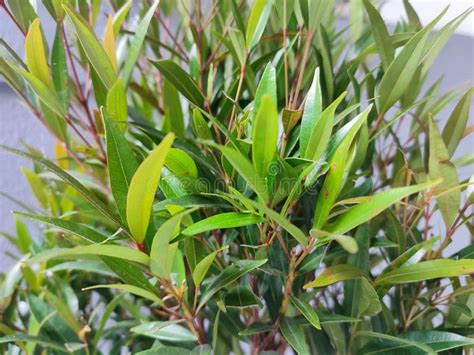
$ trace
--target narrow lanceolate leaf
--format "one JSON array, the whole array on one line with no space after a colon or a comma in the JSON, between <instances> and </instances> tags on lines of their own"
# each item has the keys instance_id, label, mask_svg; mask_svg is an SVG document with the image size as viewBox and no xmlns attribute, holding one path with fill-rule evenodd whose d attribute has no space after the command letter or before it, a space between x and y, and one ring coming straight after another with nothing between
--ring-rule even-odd
<instances>
[{"instance_id":1,"label":"narrow lanceolate leaf","mask_svg":"<svg viewBox=\"0 0 474 355\"><path fill-rule=\"evenodd\" d=\"M317 240L317 244L322 243L326 243L333 240L340 244L342 248L343 248L350 253L356 253L358 250L358 246L356 240L350 236L330 233L322 230L316 229L310 229L310 236L321 237Z\"/></svg>"},{"instance_id":2,"label":"narrow lanceolate leaf","mask_svg":"<svg viewBox=\"0 0 474 355\"><path fill-rule=\"evenodd\" d=\"M80 43L90 63L93 67L103 83L109 90L117 80L117 76L112 64L103 47L85 20L75 13L73 9L67 5L62 6L72 21L76 33Z\"/></svg>"},{"instance_id":3,"label":"narrow lanceolate leaf","mask_svg":"<svg viewBox=\"0 0 474 355\"><path fill-rule=\"evenodd\" d=\"M24 70L9 63L8 65L21 76L26 80L33 90L38 96L41 101L50 109L55 113L62 117L66 116L67 114L60 100L55 92L46 84L32 74Z\"/></svg>"},{"instance_id":4,"label":"narrow lanceolate leaf","mask_svg":"<svg viewBox=\"0 0 474 355\"><path fill-rule=\"evenodd\" d=\"M268 191L266 187L266 184L262 183L256 170L250 161L239 151L233 148L225 146L218 147L222 153L225 158L229 161L232 166L240 175L245 181L257 194L259 196L266 200L268 199Z\"/></svg>"},{"instance_id":5,"label":"narrow lanceolate leaf","mask_svg":"<svg viewBox=\"0 0 474 355\"><path fill-rule=\"evenodd\" d=\"M107 95L106 104L106 108L108 113L117 126L121 132L125 132L127 125L127 101L125 89L121 79L118 79L116 83L111 87Z\"/></svg>"},{"instance_id":6,"label":"narrow lanceolate leaf","mask_svg":"<svg viewBox=\"0 0 474 355\"><path fill-rule=\"evenodd\" d=\"M0 146L7 151L29 159L38 164L44 168L48 170L57 176L66 183L73 187L77 191L94 207L108 219L115 224L121 224L117 220L113 213L109 210L107 206L82 184L75 178L51 162L45 159L30 153L21 151L16 149L4 146Z\"/></svg>"},{"instance_id":7,"label":"narrow lanceolate leaf","mask_svg":"<svg viewBox=\"0 0 474 355\"><path fill-rule=\"evenodd\" d=\"M435 122L430 118L429 125L429 151L428 170L430 178L434 180L439 179L443 180L436 188L436 193L440 194L436 198L438 207L447 226L450 227L454 222L457 216L461 199L461 190L456 188L459 184L459 180L456 168L453 163L449 161L450 156ZM448 190L450 192L442 193Z\"/></svg>"},{"instance_id":8,"label":"narrow lanceolate leaf","mask_svg":"<svg viewBox=\"0 0 474 355\"><path fill-rule=\"evenodd\" d=\"M333 266L327 268L320 274L315 278L315 280L304 285L304 289L310 288L327 286L337 282L359 278L366 276L361 270L356 267L352 265L346 264L340 264Z\"/></svg>"},{"instance_id":9,"label":"narrow lanceolate leaf","mask_svg":"<svg viewBox=\"0 0 474 355\"><path fill-rule=\"evenodd\" d=\"M212 140L212 134L210 129L199 109L195 108L193 111L192 122L192 126L195 133L197 137L203 140Z\"/></svg>"},{"instance_id":10,"label":"narrow lanceolate leaf","mask_svg":"<svg viewBox=\"0 0 474 355\"><path fill-rule=\"evenodd\" d=\"M343 186L345 170L350 167L351 159L351 147L356 135L364 122L366 122L367 118L372 106L371 104L368 108L361 113L345 126L341 129L341 133L347 127L347 132L341 139L341 143L334 149L331 144L328 148L327 155L329 166L329 172L325 179L323 186L318 196L315 208L314 217L313 228L322 229L326 222L332 208ZM340 137L336 133L332 141L338 141ZM346 232L332 232L336 234L343 234Z\"/></svg>"},{"instance_id":11,"label":"narrow lanceolate leaf","mask_svg":"<svg viewBox=\"0 0 474 355\"><path fill-rule=\"evenodd\" d=\"M266 178L269 174L269 168L276 152L278 137L278 114L276 105L269 95L264 95L252 129L252 158L255 169L261 178Z\"/></svg>"},{"instance_id":12,"label":"narrow lanceolate leaf","mask_svg":"<svg viewBox=\"0 0 474 355\"><path fill-rule=\"evenodd\" d=\"M163 87L163 95L165 110L165 125L167 129L175 133L179 137L184 137L185 133L185 126L184 119L179 96L177 89L167 80L164 80Z\"/></svg>"},{"instance_id":13,"label":"narrow lanceolate leaf","mask_svg":"<svg viewBox=\"0 0 474 355\"><path fill-rule=\"evenodd\" d=\"M194 161L190 155L183 150L176 148L171 148L168 153L165 161L165 165L170 171L179 176L189 176L194 178L198 177L198 172L197 167Z\"/></svg>"},{"instance_id":14,"label":"narrow lanceolate leaf","mask_svg":"<svg viewBox=\"0 0 474 355\"><path fill-rule=\"evenodd\" d=\"M61 342L56 342L44 337L29 335L21 333L17 333L11 335L0 337L0 344L11 343L15 343L24 344L25 342L33 344L38 344L45 348L55 350L61 352L67 353L68 351Z\"/></svg>"},{"instance_id":15,"label":"narrow lanceolate leaf","mask_svg":"<svg viewBox=\"0 0 474 355\"><path fill-rule=\"evenodd\" d=\"M38 175L24 167L22 167L21 170L27 181L29 185L31 190L38 201L40 205L43 209L47 209L49 204L48 193L47 194L48 189L45 185L42 180Z\"/></svg>"},{"instance_id":16,"label":"narrow lanceolate leaf","mask_svg":"<svg viewBox=\"0 0 474 355\"><path fill-rule=\"evenodd\" d=\"M167 154L174 140L174 134L169 133L162 141L148 156L141 164L138 168L133 177L130 184L127 196L127 222L133 237L139 243L143 242L146 234L150 218L152 205L154 200L155 194L158 187L162 168L164 164Z\"/></svg>"},{"instance_id":17,"label":"narrow lanceolate leaf","mask_svg":"<svg viewBox=\"0 0 474 355\"><path fill-rule=\"evenodd\" d=\"M309 355L310 353L305 338L305 334L301 325L294 320L286 317L284 317L280 323L280 330L281 334L288 343L298 355Z\"/></svg>"},{"instance_id":18,"label":"narrow lanceolate leaf","mask_svg":"<svg viewBox=\"0 0 474 355\"><path fill-rule=\"evenodd\" d=\"M312 84L307 94L302 118L301 122L300 135L300 156L304 158L306 151L312 130L316 123L320 118L322 110L322 95L320 81L320 72L319 68L316 68L313 79Z\"/></svg>"},{"instance_id":19,"label":"narrow lanceolate leaf","mask_svg":"<svg viewBox=\"0 0 474 355\"><path fill-rule=\"evenodd\" d=\"M372 31L380 58L383 65L384 70L387 70L389 66L393 60L395 55L395 50L393 46L392 41L389 34L386 26L380 14L372 4L369 0L364 0L364 4L368 13L369 19L371 25Z\"/></svg>"},{"instance_id":20,"label":"narrow lanceolate leaf","mask_svg":"<svg viewBox=\"0 0 474 355\"><path fill-rule=\"evenodd\" d=\"M102 107L101 112L105 128L107 155L107 164L112 193L117 206L118 211L124 223L126 223L126 211L128 190L133 176L138 166L134 155L126 139L110 118L109 119L108 114Z\"/></svg>"},{"instance_id":21,"label":"narrow lanceolate leaf","mask_svg":"<svg viewBox=\"0 0 474 355\"><path fill-rule=\"evenodd\" d=\"M109 15L107 21L106 26L103 43L105 51L111 63L114 70L117 71L116 49L115 46L115 36L113 28L113 20L111 15Z\"/></svg>"},{"instance_id":22,"label":"narrow lanceolate leaf","mask_svg":"<svg viewBox=\"0 0 474 355\"><path fill-rule=\"evenodd\" d=\"M466 128L469 116L470 107L472 94L474 93L474 88L470 88L460 100L457 104L453 110L443 131L442 137L446 146L450 157L452 157L456 150L460 142L464 135L464 132Z\"/></svg>"},{"instance_id":23,"label":"narrow lanceolate leaf","mask_svg":"<svg viewBox=\"0 0 474 355\"><path fill-rule=\"evenodd\" d=\"M259 111L262 100L264 95L268 95L273 101L275 106L277 106L277 99L276 76L276 72L274 68L270 62L266 67L263 73L259 82L255 96L254 105L252 113L252 125L255 120Z\"/></svg>"},{"instance_id":24,"label":"narrow lanceolate leaf","mask_svg":"<svg viewBox=\"0 0 474 355\"><path fill-rule=\"evenodd\" d=\"M265 221L262 217L253 215L248 213L234 212L229 212L227 213L223 213L209 217L205 219L195 223L184 230L182 232L183 235L190 236L194 235L208 231L218 229L233 228L259 223Z\"/></svg>"},{"instance_id":25,"label":"narrow lanceolate leaf","mask_svg":"<svg viewBox=\"0 0 474 355\"><path fill-rule=\"evenodd\" d=\"M62 104L65 111L67 111L69 106L69 78L66 55L64 45L62 40L61 29L59 24L56 29L55 39L54 40L51 55L51 71L54 87L59 98Z\"/></svg>"},{"instance_id":26,"label":"narrow lanceolate leaf","mask_svg":"<svg viewBox=\"0 0 474 355\"><path fill-rule=\"evenodd\" d=\"M81 246L70 248L57 248L46 250L35 255L26 262L33 263L40 262L55 258L64 258L78 256L105 256L114 257L125 260L134 262L145 265L148 265L149 261L148 255L138 250L126 247L116 245L97 244L93 245Z\"/></svg>"},{"instance_id":27,"label":"narrow lanceolate leaf","mask_svg":"<svg viewBox=\"0 0 474 355\"><path fill-rule=\"evenodd\" d=\"M267 24L273 4L273 0L256 0L251 10L247 25L246 37L246 47L249 51L257 44L260 39Z\"/></svg>"},{"instance_id":28,"label":"narrow lanceolate leaf","mask_svg":"<svg viewBox=\"0 0 474 355\"><path fill-rule=\"evenodd\" d=\"M159 0L155 0L151 6L148 10L143 19L139 23L134 36L131 42L130 47L127 52L127 57L123 69L123 75L122 73L125 88L131 80L132 74L137 62L140 53L152 18L160 1Z\"/></svg>"},{"instance_id":29,"label":"narrow lanceolate leaf","mask_svg":"<svg viewBox=\"0 0 474 355\"><path fill-rule=\"evenodd\" d=\"M156 321L144 323L130 329L134 333L164 341L175 343L176 342L194 342L198 339L195 334L186 328L178 324L179 321L174 320L170 321ZM182 354L181 349L180 348L172 347L168 348L164 347L162 354ZM156 353L152 348L152 353ZM163 349L161 345L159 349ZM190 354L194 354L194 352L190 352Z\"/></svg>"},{"instance_id":30,"label":"narrow lanceolate leaf","mask_svg":"<svg viewBox=\"0 0 474 355\"><path fill-rule=\"evenodd\" d=\"M409 282L416 282L434 279L443 278L455 277L463 275L468 275L474 273L474 260L472 259L453 260L449 259L437 259L404 266L382 275L375 281L375 285L379 286L408 283Z\"/></svg>"},{"instance_id":31,"label":"narrow lanceolate leaf","mask_svg":"<svg viewBox=\"0 0 474 355\"><path fill-rule=\"evenodd\" d=\"M124 284L110 284L106 285L99 285L83 288L83 292L88 290L104 288L115 289L121 290L147 299L162 305L161 299L157 295L153 293L148 290L132 285Z\"/></svg>"},{"instance_id":32,"label":"narrow lanceolate leaf","mask_svg":"<svg viewBox=\"0 0 474 355\"><path fill-rule=\"evenodd\" d=\"M196 266L192 274L192 276L195 286L198 287L204 279L209 269L214 261L217 254L217 251L215 251L203 258Z\"/></svg>"},{"instance_id":33,"label":"narrow lanceolate leaf","mask_svg":"<svg viewBox=\"0 0 474 355\"><path fill-rule=\"evenodd\" d=\"M304 158L313 160L314 161L318 161L323 155L327 147L333 129L335 112L338 106L347 94L344 92L330 105L323 111L319 117L315 117L310 133L307 147L305 153Z\"/></svg>"},{"instance_id":34,"label":"narrow lanceolate leaf","mask_svg":"<svg viewBox=\"0 0 474 355\"><path fill-rule=\"evenodd\" d=\"M378 96L377 105L380 113L385 113L402 96L406 89L410 84L413 77L419 65L422 61L429 35L434 26L446 12L447 7L440 15L429 24L410 39L390 65L383 76L378 89Z\"/></svg>"},{"instance_id":35,"label":"narrow lanceolate leaf","mask_svg":"<svg viewBox=\"0 0 474 355\"><path fill-rule=\"evenodd\" d=\"M47 86L52 87L52 83L50 75L44 47L43 38L40 21L37 17L33 22L29 28L29 30L25 39L25 50L26 62L29 72Z\"/></svg>"},{"instance_id":36,"label":"narrow lanceolate leaf","mask_svg":"<svg viewBox=\"0 0 474 355\"><path fill-rule=\"evenodd\" d=\"M266 263L267 259L261 260L241 260L229 266L225 269L208 285L201 298L199 303L198 310L204 306L214 295L222 289L230 285L244 275L258 268Z\"/></svg>"},{"instance_id":37,"label":"narrow lanceolate leaf","mask_svg":"<svg viewBox=\"0 0 474 355\"><path fill-rule=\"evenodd\" d=\"M317 329L321 329L320 321L318 316L316 312L308 302L305 302L294 296L290 296L290 300L292 305L299 310L304 317L309 321L309 323Z\"/></svg>"},{"instance_id":38,"label":"narrow lanceolate leaf","mask_svg":"<svg viewBox=\"0 0 474 355\"><path fill-rule=\"evenodd\" d=\"M203 108L205 99L205 97L194 80L177 64L170 60L160 60L156 61L150 61L172 85L187 99L192 103L198 107Z\"/></svg>"},{"instance_id":39,"label":"narrow lanceolate leaf","mask_svg":"<svg viewBox=\"0 0 474 355\"><path fill-rule=\"evenodd\" d=\"M373 196L367 201L359 204L344 214L332 225L328 228L329 232L343 234L349 231L376 216L393 204L410 195L426 189L434 184L433 181L421 184L407 187L397 188L382 192Z\"/></svg>"}]
</instances>

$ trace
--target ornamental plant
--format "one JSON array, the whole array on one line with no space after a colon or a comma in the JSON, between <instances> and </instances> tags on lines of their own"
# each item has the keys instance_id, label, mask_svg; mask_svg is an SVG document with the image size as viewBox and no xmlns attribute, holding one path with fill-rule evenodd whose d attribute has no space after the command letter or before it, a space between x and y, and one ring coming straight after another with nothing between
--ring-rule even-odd
<instances>
[{"instance_id":1,"label":"ornamental plant","mask_svg":"<svg viewBox=\"0 0 474 355\"><path fill-rule=\"evenodd\" d=\"M1 9L24 36L24 53L14 53L7 38L1 39L0 72L31 112L54 136L55 155L47 158L32 145L2 148L33 163L22 171L39 205L27 206L5 192L4 196L17 203L15 235L4 234L17 248L12 269L2 275L0 290L0 346L5 353L148 354L253 354L268 353L329 354L410 354L431 353L460 354L472 351L473 246L453 247L460 231L472 235L472 188L465 170L472 172L473 155L459 156L456 151L460 141L474 130L468 122L472 88L459 87L440 93L441 78L431 85L425 84L436 56L471 10L465 11L436 32L432 31L447 11L423 25L407 0L403 2L408 18L387 29L375 2L352 0L349 4L326 0L139 1L104 1L42 0L42 19L28 0L2 0ZM55 33L44 32L45 22L56 25ZM343 12L349 13L349 24L341 20Z\"/></svg>"}]
</instances>

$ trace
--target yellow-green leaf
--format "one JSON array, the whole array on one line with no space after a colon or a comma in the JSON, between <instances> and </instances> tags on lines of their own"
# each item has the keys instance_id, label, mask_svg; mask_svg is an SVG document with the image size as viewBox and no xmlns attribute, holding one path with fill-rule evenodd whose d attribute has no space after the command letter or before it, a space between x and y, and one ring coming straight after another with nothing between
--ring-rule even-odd
<instances>
[{"instance_id":1,"label":"yellow-green leaf","mask_svg":"<svg viewBox=\"0 0 474 355\"><path fill-rule=\"evenodd\" d=\"M106 25L106 29L105 30L103 43L104 47L104 49L115 71L117 71L117 63L115 51L115 36L113 28L113 22L112 17L113 16L109 15Z\"/></svg>"},{"instance_id":2,"label":"yellow-green leaf","mask_svg":"<svg viewBox=\"0 0 474 355\"><path fill-rule=\"evenodd\" d=\"M122 133L125 131L127 126L127 107L126 94L124 86L121 79L118 79L116 83L111 87L107 95L107 99L106 108L108 113Z\"/></svg>"},{"instance_id":3,"label":"yellow-green leaf","mask_svg":"<svg viewBox=\"0 0 474 355\"><path fill-rule=\"evenodd\" d=\"M130 184L127 196L127 220L130 230L134 239L140 243L144 240L147 230L151 213L152 206L156 191L158 187L162 168L164 164L167 154L174 140L174 134L169 133L162 141L148 156L140 165L134 175Z\"/></svg>"},{"instance_id":4,"label":"yellow-green leaf","mask_svg":"<svg viewBox=\"0 0 474 355\"><path fill-rule=\"evenodd\" d=\"M42 30L41 29L40 21L37 17L30 26L25 41L25 50L26 62L29 72L47 86L52 87L52 83L47 62L43 40Z\"/></svg>"},{"instance_id":5,"label":"yellow-green leaf","mask_svg":"<svg viewBox=\"0 0 474 355\"><path fill-rule=\"evenodd\" d=\"M315 280L304 285L304 289L310 288L327 286L337 282L349 280L358 278L365 277L365 274L359 269L352 265L346 264L341 264L332 266L325 269L322 273L317 276Z\"/></svg>"}]
</instances>

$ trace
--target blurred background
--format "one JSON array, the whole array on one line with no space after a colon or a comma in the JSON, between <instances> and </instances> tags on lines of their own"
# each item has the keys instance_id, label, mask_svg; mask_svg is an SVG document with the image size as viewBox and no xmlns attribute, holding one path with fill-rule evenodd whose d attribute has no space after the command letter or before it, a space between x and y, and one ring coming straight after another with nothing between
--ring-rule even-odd
<instances>
[{"instance_id":1,"label":"blurred background","mask_svg":"<svg viewBox=\"0 0 474 355\"><path fill-rule=\"evenodd\" d=\"M46 130L25 107L0 76L0 144L17 147L23 143L31 145L38 149L46 155L51 155L53 150L53 141ZM472 86L474 82L474 18L471 14L459 28L440 54L431 70L427 85L431 84L443 75L444 80L439 92L445 92L460 84L466 87ZM0 192L5 192L27 205L35 207L37 206L20 170L20 166L30 166L29 162L17 157L0 152ZM473 4L472 0L412 0L411 3L418 13L423 24L434 18L446 5L451 4L447 14L438 25L438 27L448 22ZM4 40L17 52L23 53L23 39L21 34L4 12L0 10L0 38ZM11 233L14 229L14 219L9 212L13 209L19 209L13 203L0 196L0 232ZM401 0L387 0L382 8L382 14L388 23L394 25L400 17L405 17L404 9ZM14 260L2 254L11 249L8 241L0 237L0 271L5 271ZM470 236L465 229L454 237L454 243L450 249L457 249L470 243ZM474 153L474 134L458 148L456 156L460 156L469 152ZM54 22L43 21L42 25L47 38L51 38L54 33ZM449 106L435 118L443 122L449 117L453 106ZM41 18L45 19L49 16L44 9L39 6L38 11ZM474 172L470 171L463 171L460 178L465 179ZM341 18L341 27L348 24L348 18ZM469 126L474 123L471 115ZM100 20L105 21L105 15ZM37 1L31 0L32 4ZM443 224L440 219L439 225Z\"/></svg>"}]
</instances>

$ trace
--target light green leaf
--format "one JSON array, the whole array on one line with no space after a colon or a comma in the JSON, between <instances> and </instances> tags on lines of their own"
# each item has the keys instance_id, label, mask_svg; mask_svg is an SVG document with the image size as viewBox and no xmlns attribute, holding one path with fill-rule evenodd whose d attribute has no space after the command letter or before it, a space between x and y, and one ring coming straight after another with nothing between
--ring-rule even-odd
<instances>
[{"instance_id":1,"label":"light green leaf","mask_svg":"<svg viewBox=\"0 0 474 355\"><path fill-rule=\"evenodd\" d=\"M160 1L161 0L155 0L149 8L147 12L143 18L138 25L134 36L129 47L124 65L122 74L125 88L129 83L133 73L133 71L136 66L137 61L151 21Z\"/></svg>"},{"instance_id":2,"label":"light green leaf","mask_svg":"<svg viewBox=\"0 0 474 355\"><path fill-rule=\"evenodd\" d=\"M26 33L30 25L37 16L35 10L30 1L18 0L7 0L8 5L11 12L13 13L14 17L23 31Z\"/></svg>"},{"instance_id":3,"label":"light green leaf","mask_svg":"<svg viewBox=\"0 0 474 355\"><path fill-rule=\"evenodd\" d=\"M316 237L322 237L317 240L317 244L325 244L330 241L334 240L341 245L341 247L350 253L357 253L358 247L356 240L350 236L330 233L325 231L314 228L310 230L310 235Z\"/></svg>"},{"instance_id":4,"label":"light green leaf","mask_svg":"<svg viewBox=\"0 0 474 355\"><path fill-rule=\"evenodd\" d=\"M19 249L23 254L27 254L29 251L31 243L31 239L29 231L25 223L21 221L21 220L17 218L16 221L16 229L17 241L17 245Z\"/></svg>"},{"instance_id":5,"label":"light green leaf","mask_svg":"<svg viewBox=\"0 0 474 355\"><path fill-rule=\"evenodd\" d=\"M185 176L198 177L197 167L194 161L189 154L182 150L177 148L171 148L168 153L166 157L165 164L166 168L175 174L179 176Z\"/></svg>"},{"instance_id":6,"label":"light green leaf","mask_svg":"<svg viewBox=\"0 0 474 355\"><path fill-rule=\"evenodd\" d=\"M254 105L252 113L252 124L254 123L258 113L259 113L261 103L264 95L268 95L271 99L275 107L277 106L277 96L276 77L276 73L275 69L271 63L268 63L261 77L255 94Z\"/></svg>"},{"instance_id":7,"label":"light green leaf","mask_svg":"<svg viewBox=\"0 0 474 355\"><path fill-rule=\"evenodd\" d=\"M47 62L44 43L43 42L43 36L39 19L37 17L30 26L25 39L25 51L26 63L30 73L48 87L52 88L52 83Z\"/></svg>"},{"instance_id":8,"label":"light green leaf","mask_svg":"<svg viewBox=\"0 0 474 355\"><path fill-rule=\"evenodd\" d=\"M456 276L467 275L474 273L474 259L450 260L452 259L440 259L436 260L433 260L421 262L415 264L403 266L380 276L375 282L375 285L380 286L422 281L441 278L458 277Z\"/></svg>"},{"instance_id":9,"label":"light green leaf","mask_svg":"<svg viewBox=\"0 0 474 355\"><path fill-rule=\"evenodd\" d=\"M110 90L117 80L117 75L114 70L112 64L100 42L98 40L86 21L74 12L72 8L65 4L62 6L72 21L76 33L80 43L90 63L93 67L103 83Z\"/></svg>"},{"instance_id":10,"label":"light green leaf","mask_svg":"<svg viewBox=\"0 0 474 355\"><path fill-rule=\"evenodd\" d=\"M277 146L278 136L278 114L276 106L272 99L269 95L264 95L262 98L261 104L252 128L252 158L255 169L261 178L266 178L269 174L269 168L274 158Z\"/></svg>"},{"instance_id":11,"label":"light green leaf","mask_svg":"<svg viewBox=\"0 0 474 355\"><path fill-rule=\"evenodd\" d=\"M70 91L69 84L69 76L66 56L66 52L64 46L61 33L61 28L59 24L56 29L55 39L54 40L51 55L51 71L54 87L58 96L60 100L63 105L64 110L67 111L69 106L69 95Z\"/></svg>"},{"instance_id":12,"label":"light green leaf","mask_svg":"<svg viewBox=\"0 0 474 355\"><path fill-rule=\"evenodd\" d=\"M107 165L112 193L119 213L123 222L126 223L127 218L126 213L127 199L127 195L132 178L138 166L134 155L127 140L109 117L108 113L101 107L101 112L105 130L107 154Z\"/></svg>"},{"instance_id":13,"label":"light green leaf","mask_svg":"<svg viewBox=\"0 0 474 355\"><path fill-rule=\"evenodd\" d=\"M436 188L435 192L443 192L449 190L451 191L447 193L443 193L436 197L437 204L447 227L450 227L454 222L458 214L459 207L461 202L461 190L454 188L459 185L459 180L456 168L453 163L449 161L450 156L442 137L435 122L430 118L429 125L429 152L428 169L429 177L433 180L442 179L442 181Z\"/></svg>"},{"instance_id":14,"label":"light green leaf","mask_svg":"<svg viewBox=\"0 0 474 355\"><path fill-rule=\"evenodd\" d=\"M149 265L149 259L148 255L138 250L123 246L103 244L95 244L93 245L89 245L70 248L55 248L43 251L35 255L26 261L28 264L40 262L56 258L65 258L75 256L108 256L134 262L145 265Z\"/></svg>"},{"instance_id":15,"label":"light green leaf","mask_svg":"<svg viewBox=\"0 0 474 355\"><path fill-rule=\"evenodd\" d=\"M177 325L178 321L155 321L141 324L129 330L135 333L163 341L170 342L193 342L197 340L196 336L191 331L184 327L178 324Z\"/></svg>"},{"instance_id":16,"label":"light green leaf","mask_svg":"<svg viewBox=\"0 0 474 355\"><path fill-rule=\"evenodd\" d=\"M347 94L344 92L320 114L320 116L315 118L311 129L307 147L304 157L317 162L322 156L327 147L331 134L334 122L334 116L337 107Z\"/></svg>"},{"instance_id":17,"label":"light green leaf","mask_svg":"<svg viewBox=\"0 0 474 355\"><path fill-rule=\"evenodd\" d=\"M361 224L373 218L393 204L410 195L418 192L434 185L433 181L421 184L412 186L397 188L382 192L373 196L370 200L361 203L354 207L344 214L332 225L327 229L332 233L344 234Z\"/></svg>"},{"instance_id":18,"label":"light green leaf","mask_svg":"<svg viewBox=\"0 0 474 355\"><path fill-rule=\"evenodd\" d=\"M468 121L472 94L474 93L474 88L470 88L464 95L457 104L453 110L443 130L442 137L447 148L450 157L452 157L464 135L464 133Z\"/></svg>"},{"instance_id":19,"label":"light green leaf","mask_svg":"<svg viewBox=\"0 0 474 355\"><path fill-rule=\"evenodd\" d=\"M290 296L290 300L292 305L299 310L304 317L308 320L311 325L317 329L321 329L320 321L318 316L316 312L308 302L303 301L298 298L294 296Z\"/></svg>"},{"instance_id":20,"label":"light green leaf","mask_svg":"<svg viewBox=\"0 0 474 355\"><path fill-rule=\"evenodd\" d=\"M29 335L20 333L16 333L16 334L0 337L0 344L11 343L31 343L40 345L46 348L53 349L62 352L68 352L66 348L59 342L55 342L46 338L38 336Z\"/></svg>"},{"instance_id":21,"label":"light green leaf","mask_svg":"<svg viewBox=\"0 0 474 355\"><path fill-rule=\"evenodd\" d=\"M392 41L388 32L387 28L383 19L379 13L369 0L364 0L364 4L366 8L371 26L373 35L376 43L379 55L385 71L388 69L395 56L395 50L392 44Z\"/></svg>"},{"instance_id":22,"label":"light green leaf","mask_svg":"<svg viewBox=\"0 0 474 355\"><path fill-rule=\"evenodd\" d=\"M125 132L127 125L127 100L126 95L125 88L122 82L122 79L118 79L116 83L111 87L107 94L106 104L106 108L109 115L121 132Z\"/></svg>"},{"instance_id":23,"label":"light green leaf","mask_svg":"<svg viewBox=\"0 0 474 355\"><path fill-rule=\"evenodd\" d=\"M304 285L304 289L310 288L327 286L337 282L355 279L358 278L365 277L365 274L359 269L352 265L346 264L339 264L337 265L328 267L320 274L315 278L315 280Z\"/></svg>"},{"instance_id":24,"label":"light green leaf","mask_svg":"<svg viewBox=\"0 0 474 355\"><path fill-rule=\"evenodd\" d=\"M163 166L168 152L174 140L174 134L169 133L162 141L147 157L141 164L133 176L130 184L127 196L127 221L132 235L137 242L141 243L145 238L150 218L152 206L159 183L161 172Z\"/></svg>"},{"instance_id":25,"label":"light green leaf","mask_svg":"<svg viewBox=\"0 0 474 355\"><path fill-rule=\"evenodd\" d=\"M377 106L380 114L387 112L390 107L397 102L399 98L403 95L406 89L410 84L412 79L422 60L425 52L425 46L427 43L429 35L434 26L446 12L446 7L439 16L410 39L390 65L383 76L378 89L378 95Z\"/></svg>"},{"instance_id":26,"label":"light green leaf","mask_svg":"<svg viewBox=\"0 0 474 355\"><path fill-rule=\"evenodd\" d=\"M248 21L247 26L246 37L246 48L250 51L259 41L267 24L273 4L273 0L256 0L251 10Z\"/></svg>"},{"instance_id":27,"label":"light green leaf","mask_svg":"<svg viewBox=\"0 0 474 355\"><path fill-rule=\"evenodd\" d=\"M203 108L204 104L205 98L203 94L194 80L177 64L170 60L159 60L150 62L156 67L157 67L162 74L182 95L192 103L198 107Z\"/></svg>"},{"instance_id":28,"label":"light green leaf","mask_svg":"<svg viewBox=\"0 0 474 355\"><path fill-rule=\"evenodd\" d=\"M228 212L215 215L202 220L193 224L181 232L183 235L190 236L202 233L211 230L220 229L235 228L248 225L259 223L265 221L262 217L254 215L248 213L234 212Z\"/></svg>"},{"instance_id":29,"label":"light green leaf","mask_svg":"<svg viewBox=\"0 0 474 355\"><path fill-rule=\"evenodd\" d=\"M299 355L309 355L310 353L305 339L305 335L301 325L292 319L285 317L280 321L280 330L281 334L288 343L295 351Z\"/></svg>"},{"instance_id":30,"label":"light green leaf","mask_svg":"<svg viewBox=\"0 0 474 355\"><path fill-rule=\"evenodd\" d=\"M106 285L97 285L81 289L84 291L102 288L117 289L142 297L159 304L163 304L161 300L158 296L151 292L145 289L136 286L125 284L110 284Z\"/></svg>"},{"instance_id":31,"label":"light green leaf","mask_svg":"<svg viewBox=\"0 0 474 355\"><path fill-rule=\"evenodd\" d=\"M205 257L196 265L192 275L195 286L198 287L204 279L216 256L218 252L223 249L217 250L215 251ZM226 250L228 248L226 247L225 247Z\"/></svg>"},{"instance_id":32,"label":"light green leaf","mask_svg":"<svg viewBox=\"0 0 474 355\"><path fill-rule=\"evenodd\" d=\"M207 123L203 117L199 109L195 108L194 110L193 108L193 115L192 119L193 127L195 134L197 137L203 140L212 140L213 138L211 131Z\"/></svg>"},{"instance_id":33,"label":"light green leaf","mask_svg":"<svg viewBox=\"0 0 474 355\"><path fill-rule=\"evenodd\" d=\"M48 190L46 186L38 175L24 167L22 167L21 170L27 181L34 195L40 204L43 209L47 209L49 204L48 194Z\"/></svg>"},{"instance_id":34,"label":"light green leaf","mask_svg":"<svg viewBox=\"0 0 474 355\"><path fill-rule=\"evenodd\" d=\"M307 94L303 113L301 122L300 135L300 156L305 158L308 144L313 129L316 124L320 119L322 111L322 95L320 81L320 72L319 68L316 68L313 79L312 84Z\"/></svg>"}]
</instances>

